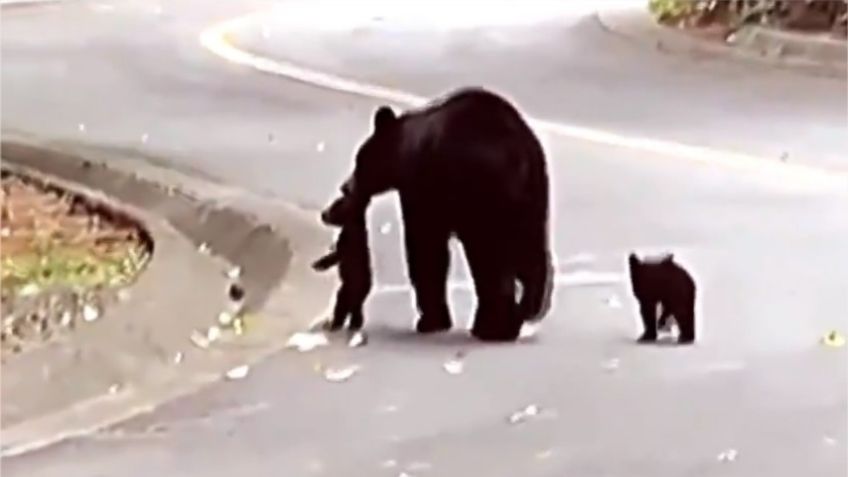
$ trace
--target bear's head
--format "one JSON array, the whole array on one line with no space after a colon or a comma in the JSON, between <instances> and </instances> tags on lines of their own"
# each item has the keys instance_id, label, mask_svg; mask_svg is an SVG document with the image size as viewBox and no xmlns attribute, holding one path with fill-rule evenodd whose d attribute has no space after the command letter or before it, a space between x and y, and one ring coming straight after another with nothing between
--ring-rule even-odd
<instances>
[{"instance_id":1,"label":"bear's head","mask_svg":"<svg viewBox=\"0 0 848 477\"><path fill-rule=\"evenodd\" d=\"M342 186L342 192L347 195L369 197L380 194L396 187L396 182L400 136L400 120L388 106L382 106L374 113L372 134L363 142L356 153L354 171Z\"/></svg>"}]
</instances>

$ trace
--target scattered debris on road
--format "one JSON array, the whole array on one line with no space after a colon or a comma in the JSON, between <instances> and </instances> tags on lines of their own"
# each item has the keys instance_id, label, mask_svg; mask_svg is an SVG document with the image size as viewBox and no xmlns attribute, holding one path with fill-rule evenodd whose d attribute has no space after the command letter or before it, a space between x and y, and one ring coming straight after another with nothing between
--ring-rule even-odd
<instances>
[{"instance_id":1,"label":"scattered debris on road","mask_svg":"<svg viewBox=\"0 0 848 477\"><path fill-rule=\"evenodd\" d=\"M620 366L620 358L610 358L603 363L602 366L603 369L608 372L614 372L618 370Z\"/></svg>"},{"instance_id":2,"label":"scattered debris on road","mask_svg":"<svg viewBox=\"0 0 848 477\"><path fill-rule=\"evenodd\" d=\"M233 280L234 280L238 279L241 275L241 271L242 273L241 267L235 266L227 271L227 277Z\"/></svg>"},{"instance_id":3,"label":"scattered debris on road","mask_svg":"<svg viewBox=\"0 0 848 477\"><path fill-rule=\"evenodd\" d=\"M718 454L717 459L721 462L734 462L738 455L738 450L730 448Z\"/></svg>"},{"instance_id":4,"label":"scattered debris on road","mask_svg":"<svg viewBox=\"0 0 848 477\"><path fill-rule=\"evenodd\" d=\"M444 363L443 366L444 369L448 374L455 375L461 374L464 370L464 361L463 363L464 356L464 352L458 352L454 357Z\"/></svg>"},{"instance_id":5,"label":"scattered debris on road","mask_svg":"<svg viewBox=\"0 0 848 477\"><path fill-rule=\"evenodd\" d=\"M328 345L329 341L324 333L316 332L297 332L290 337L285 346L287 348L294 348L300 352L307 352L319 347Z\"/></svg>"},{"instance_id":6,"label":"scattered debris on road","mask_svg":"<svg viewBox=\"0 0 848 477\"><path fill-rule=\"evenodd\" d=\"M227 371L225 375L227 379L232 380L237 380L244 379L249 373L250 369L248 365L242 365L231 369Z\"/></svg>"},{"instance_id":7,"label":"scattered debris on road","mask_svg":"<svg viewBox=\"0 0 848 477\"><path fill-rule=\"evenodd\" d=\"M338 368L325 368L323 374L325 379L330 382L338 383L347 381L355 375L361 369L357 364Z\"/></svg>"},{"instance_id":8,"label":"scattered debris on road","mask_svg":"<svg viewBox=\"0 0 848 477\"><path fill-rule=\"evenodd\" d=\"M610 295L610 296L606 298L604 302L606 306L613 309L617 309L622 308L622 303L618 296L616 295Z\"/></svg>"},{"instance_id":9,"label":"scattered debris on road","mask_svg":"<svg viewBox=\"0 0 848 477\"><path fill-rule=\"evenodd\" d=\"M515 412L509 416L508 420L510 424L518 424L528 419L539 415L539 407L534 404L527 406L519 411Z\"/></svg>"}]
</instances>

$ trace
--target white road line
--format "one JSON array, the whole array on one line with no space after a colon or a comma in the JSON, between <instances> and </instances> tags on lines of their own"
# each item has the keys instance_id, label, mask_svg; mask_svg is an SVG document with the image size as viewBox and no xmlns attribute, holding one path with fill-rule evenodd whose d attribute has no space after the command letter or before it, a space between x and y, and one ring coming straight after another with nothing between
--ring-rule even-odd
<instances>
[{"instance_id":1,"label":"white road line","mask_svg":"<svg viewBox=\"0 0 848 477\"><path fill-rule=\"evenodd\" d=\"M544 120L530 118L531 124L538 130L560 136L604 145L624 148L711 165L733 168L777 180L783 186L833 187L844 192L848 191L848 172L830 170L797 164L780 162L776 159L720 150L645 137L624 135L602 130ZM395 89L367 83L304 67L288 62L275 60L250 53L233 45L229 37L237 31L252 25L263 12L256 12L218 23L202 31L199 36L200 44L214 54L232 63L250 67L259 71L291 79L327 89L381 100L400 105L416 107L426 103L428 98Z\"/></svg>"}]
</instances>

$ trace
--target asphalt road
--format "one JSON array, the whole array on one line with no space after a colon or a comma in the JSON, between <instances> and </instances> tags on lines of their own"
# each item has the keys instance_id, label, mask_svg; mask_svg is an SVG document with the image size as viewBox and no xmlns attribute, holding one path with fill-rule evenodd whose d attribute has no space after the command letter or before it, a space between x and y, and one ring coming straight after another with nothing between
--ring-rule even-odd
<instances>
[{"instance_id":1,"label":"asphalt road","mask_svg":"<svg viewBox=\"0 0 848 477\"><path fill-rule=\"evenodd\" d=\"M586 476L781 475L838 476L846 473L846 351L822 348L817 339L830 329L848 329L848 191L844 183L777 180L766 171L741 170L543 134L552 169L555 247L565 284L557 289L556 307L535 339L515 345L483 347L459 332L426 339L409 333L413 312L406 292L374 294L368 308L370 343L351 350L340 344L306 354L282 353L259 366L243 381L222 383L109 431L2 462L10 476L287 475ZM197 34L208 24L267 4L178 0L159 7L153 2L85 2L3 10L2 130L145 151L178 167L314 208L325 204L349 168L351 152L367 130L376 101L329 91L228 64L197 46ZM387 16L309 33L307 20L282 9L259 24L231 36L237 44L263 54L427 95L467 82L483 83L513 96L528 113L551 120L773 156L784 149L811 166L845 167L845 83L760 67L674 57L632 47L586 18L567 17L486 28L434 28L421 18L413 25ZM700 288L700 342L695 347L636 346L636 314L623 275L627 251L673 250L695 274ZM406 284L395 200L387 196L370 211L377 281L388 287ZM327 383L314 366L361 366L346 383ZM459 324L473 311L473 299L460 287L452 299ZM462 374L448 374L442 365L461 349L467 353ZM540 413L514 426L507 417L532 404ZM598 286L580 286L578 270L612 279ZM458 253L453 277L460 282L466 274Z\"/></svg>"}]
</instances>

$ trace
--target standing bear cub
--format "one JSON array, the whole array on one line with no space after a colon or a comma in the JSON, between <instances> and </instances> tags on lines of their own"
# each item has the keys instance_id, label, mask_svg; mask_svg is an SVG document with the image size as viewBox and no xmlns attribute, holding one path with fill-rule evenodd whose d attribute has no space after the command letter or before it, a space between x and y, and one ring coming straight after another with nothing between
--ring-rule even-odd
<instances>
[{"instance_id":1,"label":"standing bear cub","mask_svg":"<svg viewBox=\"0 0 848 477\"><path fill-rule=\"evenodd\" d=\"M683 345L695 342L695 306L696 286L690 274L675 261L672 253L655 260L641 260L632 252L628 258L632 288L640 307L640 313L643 323L644 331L638 341L643 342L656 342L658 328L663 329L670 325L669 318L673 317L679 328L678 342ZM658 324L656 312L658 303L662 309Z\"/></svg>"},{"instance_id":2,"label":"standing bear cub","mask_svg":"<svg viewBox=\"0 0 848 477\"><path fill-rule=\"evenodd\" d=\"M370 197L392 190L398 190L402 212L408 273L415 292L419 315L416 328L420 333L442 332L453 327L446 293L449 264L449 239L454 235L462 244L473 279L478 303L472 330L474 336L483 341L512 341L517 340L523 321L543 319L551 305L553 267L548 235L549 183L545 154L539 141L517 110L504 98L480 88L467 88L452 93L419 109L398 115L388 106L378 107L373 119L373 130L357 150L353 172L342 188L351 195ZM521 285L521 297L516 304L517 282Z\"/></svg>"}]
</instances>

